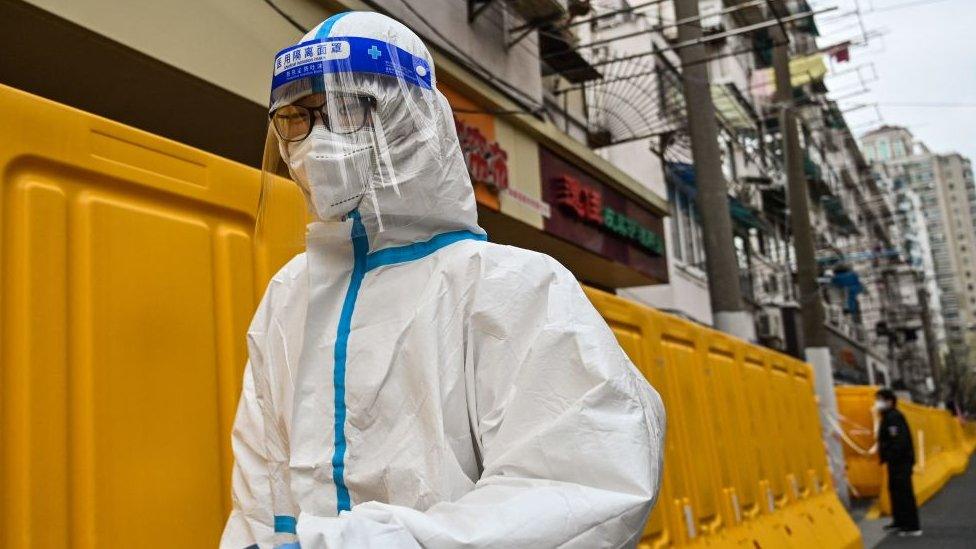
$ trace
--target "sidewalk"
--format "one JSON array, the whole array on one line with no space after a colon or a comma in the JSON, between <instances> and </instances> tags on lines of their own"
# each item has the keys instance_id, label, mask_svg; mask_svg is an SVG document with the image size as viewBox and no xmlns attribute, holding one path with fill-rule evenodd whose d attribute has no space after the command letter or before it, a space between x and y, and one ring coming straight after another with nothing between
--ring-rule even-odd
<instances>
[{"instance_id":1,"label":"sidewalk","mask_svg":"<svg viewBox=\"0 0 976 549\"><path fill-rule=\"evenodd\" d=\"M883 549L908 547L917 548L937 547L941 549L970 549L976 547L976 460L971 458L967 471L962 475L952 478L938 494L920 508L920 520L924 535L918 538L901 538L883 531L882 526L890 521L890 516L876 520L859 519L858 524L862 533L865 549L879 548Z\"/></svg>"}]
</instances>

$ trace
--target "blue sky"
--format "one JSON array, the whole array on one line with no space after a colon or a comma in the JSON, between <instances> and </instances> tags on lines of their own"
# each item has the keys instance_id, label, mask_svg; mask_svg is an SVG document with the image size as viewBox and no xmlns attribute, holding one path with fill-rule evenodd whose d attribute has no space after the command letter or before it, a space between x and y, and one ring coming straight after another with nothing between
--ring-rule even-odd
<instances>
[{"instance_id":1,"label":"blue sky","mask_svg":"<svg viewBox=\"0 0 976 549\"><path fill-rule=\"evenodd\" d=\"M817 0L809 2L815 10L837 5L837 10L817 17L821 35L819 45L824 46L848 39L859 39L861 32L858 17L852 12L859 8L864 26L868 32L881 32L883 36L871 38L868 46L852 48L850 63L832 65L836 76L828 77L827 84L844 109L867 105L845 113L849 124L858 136L877 125L879 111L883 123L906 126L935 152L959 152L976 160L976 0ZM925 106L934 103L964 103L966 107L947 107ZM857 67L865 80L875 80L861 85L857 73L850 71ZM857 94L865 85L870 92Z\"/></svg>"}]
</instances>

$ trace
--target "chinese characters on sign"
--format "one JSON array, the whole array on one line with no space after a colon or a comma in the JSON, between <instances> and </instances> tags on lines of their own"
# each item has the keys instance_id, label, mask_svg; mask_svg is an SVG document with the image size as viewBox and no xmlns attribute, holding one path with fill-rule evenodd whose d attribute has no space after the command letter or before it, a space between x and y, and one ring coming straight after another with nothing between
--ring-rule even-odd
<instances>
[{"instance_id":1,"label":"chinese characters on sign","mask_svg":"<svg viewBox=\"0 0 976 549\"><path fill-rule=\"evenodd\" d=\"M664 255L664 243L662 238L636 220L608 206L603 206L603 198L600 190L582 183L572 176L564 175L556 178L554 184L555 203L582 221L600 226L618 235L634 242L656 255Z\"/></svg>"},{"instance_id":2,"label":"chinese characters on sign","mask_svg":"<svg viewBox=\"0 0 976 549\"><path fill-rule=\"evenodd\" d=\"M550 215L544 217L543 226L546 232L611 262L645 275L657 283L667 282L668 276L665 248L663 216L638 200L631 197L545 146L539 146L539 153L542 201L551 205Z\"/></svg>"},{"instance_id":3,"label":"chinese characters on sign","mask_svg":"<svg viewBox=\"0 0 976 549\"><path fill-rule=\"evenodd\" d=\"M299 70L300 66L325 61L339 60L348 58L350 54L350 44L346 41L333 41L307 45L299 45L288 49L276 56L274 74L276 76L287 71ZM304 68L300 72L307 73L312 69ZM322 72L320 68L317 72Z\"/></svg>"},{"instance_id":4,"label":"chinese characters on sign","mask_svg":"<svg viewBox=\"0 0 976 549\"><path fill-rule=\"evenodd\" d=\"M575 178L566 175L557 178L555 183L556 187L555 202L559 205L571 211L581 220L595 223L599 225L603 225L602 210L602 196L598 190L583 184Z\"/></svg>"},{"instance_id":5,"label":"chinese characters on sign","mask_svg":"<svg viewBox=\"0 0 976 549\"><path fill-rule=\"evenodd\" d=\"M483 183L495 191L506 190L509 185L508 176L507 153L494 141L489 142L478 129L455 118L455 123L459 141L472 183Z\"/></svg>"}]
</instances>

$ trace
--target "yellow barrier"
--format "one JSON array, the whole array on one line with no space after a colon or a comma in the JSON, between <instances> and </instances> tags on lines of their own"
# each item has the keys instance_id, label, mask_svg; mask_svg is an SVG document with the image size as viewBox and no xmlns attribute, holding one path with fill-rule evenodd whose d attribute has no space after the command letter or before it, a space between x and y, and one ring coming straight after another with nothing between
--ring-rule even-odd
<instances>
[{"instance_id":1,"label":"yellow barrier","mask_svg":"<svg viewBox=\"0 0 976 549\"><path fill-rule=\"evenodd\" d=\"M917 500L920 505L937 493L951 477L963 473L976 444L972 435L976 430L973 424L964 424L949 412L909 402L899 401L898 407L905 416L912 434L916 452L916 464L913 480ZM890 514L890 500L887 488L886 473L879 463L877 455L864 453L875 444L875 422L872 409L878 387L870 386L840 386L835 389L842 425L848 438L857 444L857 448L846 445L845 451L848 468L848 481L861 496L879 496L879 510L884 514Z\"/></svg>"},{"instance_id":2,"label":"yellow barrier","mask_svg":"<svg viewBox=\"0 0 976 549\"><path fill-rule=\"evenodd\" d=\"M658 502L646 527L640 548L678 546L811 547L861 547L860 535L832 488L814 393L812 369L803 362L597 290L586 289L589 298L611 326L625 351L661 394L668 412L668 430L665 452L665 476Z\"/></svg>"},{"instance_id":3,"label":"yellow barrier","mask_svg":"<svg viewBox=\"0 0 976 549\"><path fill-rule=\"evenodd\" d=\"M7 548L120 547L215 547L230 505L230 431L245 360L245 328L269 275L287 258L270 253L287 249L272 242L255 243L252 236L260 187L257 171L149 134L0 85L0 335L0 546ZM635 363L663 395L669 414L664 485L640 546L859 547L860 535L831 488L808 365L596 290L586 290ZM276 235L287 243L302 231L301 204L276 202L275 206L296 211L292 235Z\"/></svg>"},{"instance_id":4,"label":"yellow barrier","mask_svg":"<svg viewBox=\"0 0 976 549\"><path fill-rule=\"evenodd\" d=\"M215 547L230 506L230 435L246 356L245 331L270 274L283 259L269 257L251 242L261 182L257 171L216 156L0 85L0 349L0 546L7 548Z\"/></svg>"},{"instance_id":5,"label":"yellow barrier","mask_svg":"<svg viewBox=\"0 0 976 549\"><path fill-rule=\"evenodd\" d=\"M976 449L976 422L968 422L963 425L963 433L962 438L964 447L969 454L972 454Z\"/></svg>"},{"instance_id":6,"label":"yellow barrier","mask_svg":"<svg viewBox=\"0 0 976 549\"><path fill-rule=\"evenodd\" d=\"M843 446L846 466L847 479L854 497L877 497L881 492L882 472L877 455L871 455L866 452L875 444L875 422L872 412L872 406L875 400L875 394L879 388L874 386L840 386L835 389L840 417L839 422L848 438Z\"/></svg>"}]
</instances>

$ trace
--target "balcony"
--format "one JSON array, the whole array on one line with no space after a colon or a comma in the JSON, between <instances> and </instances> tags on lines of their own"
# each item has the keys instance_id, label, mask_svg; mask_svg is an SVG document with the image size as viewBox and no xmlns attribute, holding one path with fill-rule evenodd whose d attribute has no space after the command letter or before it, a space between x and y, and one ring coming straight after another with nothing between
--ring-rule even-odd
<instances>
[{"instance_id":1,"label":"balcony","mask_svg":"<svg viewBox=\"0 0 976 549\"><path fill-rule=\"evenodd\" d=\"M848 214L841 201L836 196L830 195L820 197L821 206L826 214L828 222L838 230L842 236L846 236L857 235L861 234L856 224Z\"/></svg>"},{"instance_id":2,"label":"balcony","mask_svg":"<svg viewBox=\"0 0 976 549\"><path fill-rule=\"evenodd\" d=\"M509 36L505 47L510 49L537 30L543 75L559 74L571 83L581 83L603 77L577 49L578 40L572 29L575 23L571 22L572 17L586 14L592 9L588 0L507 0L505 5L511 8L516 16L508 18L515 22L514 26L501 29L505 36ZM468 22L472 23L479 17L494 3L500 3L502 0L467 0Z\"/></svg>"},{"instance_id":3,"label":"balcony","mask_svg":"<svg viewBox=\"0 0 976 549\"><path fill-rule=\"evenodd\" d=\"M538 25L540 58L543 64L543 75L547 76L556 72L570 82L576 84L599 79L603 76L576 48L577 39L568 28L547 22Z\"/></svg>"}]
</instances>

